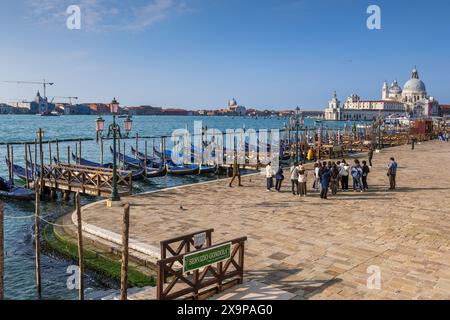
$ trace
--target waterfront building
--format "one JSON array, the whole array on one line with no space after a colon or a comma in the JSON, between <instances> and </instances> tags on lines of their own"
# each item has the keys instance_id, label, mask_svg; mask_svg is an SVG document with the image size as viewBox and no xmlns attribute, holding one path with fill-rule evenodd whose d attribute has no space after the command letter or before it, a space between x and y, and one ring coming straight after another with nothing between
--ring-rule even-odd
<instances>
[{"instance_id":1,"label":"waterfront building","mask_svg":"<svg viewBox=\"0 0 450 320\"><path fill-rule=\"evenodd\" d=\"M352 94L342 105L335 92L325 111L325 120L372 120L379 116L385 117L394 116L424 117L439 116L439 103L434 97L428 96L425 84L419 77L418 71L415 67L411 72L411 77L405 84L402 89L395 79L389 87L387 81L383 82L381 100L363 100L356 94Z\"/></svg>"},{"instance_id":2,"label":"waterfront building","mask_svg":"<svg viewBox=\"0 0 450 320\"><path fill-rule=\"evenodd\" d=\"M10 114L14 113L14 108L10 105L2 103L0 105L0 114Z\"/></svg>"},{"instance_id":3,"label":"waterfront building","mask_svg":"<svg viewBox=\"0 0 450 320\"><path fill-rule=\"evenodd\" d=\"M23 111L24 109L26 113L35 114L43 113L47 113L51 112L55 110L55 104L51 103L49 103L47 98L41 96L39 91L38 91L34 100L35 101L26 101L12 102L11 104L14 108L21 109L23 110L15 110L14 109L14 113L24 113Z\"/></svg>"},{"instance_id":4,"label":"waterfront building","mask_svg":"<svg viewBox=\"0 0 450 320\"><path fill-rule=\"evenodd\" d=\"M243 106L239 106L234 98L228 102L228 106L225 110L225 113L234 115L239 116L245 116L246 114L246 108Z\"/></svg>"}]
</instances>

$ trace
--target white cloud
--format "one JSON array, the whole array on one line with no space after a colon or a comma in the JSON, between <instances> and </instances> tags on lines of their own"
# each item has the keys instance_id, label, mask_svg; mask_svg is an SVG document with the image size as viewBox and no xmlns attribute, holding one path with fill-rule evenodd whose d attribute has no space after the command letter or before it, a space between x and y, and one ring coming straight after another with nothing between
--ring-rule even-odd
<instances>
[{"instance_id":1,"label":"white cloud","mask_svg":"<svg viewBox=\"0 0 450 320\"><path fill-rule=\"evenodd\" d=\"M65 12L68 6L75 4L81 7L82 29L103 31L108 30L143 30L153 25L170 17L187 11L187 3L183 0L142 0L138 1L110 0L43 0L39 1L33 0L27 0L27 6L29 9L27 16L31 19L33 19L40 23L49 24L56 24L64 26L67 16Z\"/></svg>"}]
</instances>

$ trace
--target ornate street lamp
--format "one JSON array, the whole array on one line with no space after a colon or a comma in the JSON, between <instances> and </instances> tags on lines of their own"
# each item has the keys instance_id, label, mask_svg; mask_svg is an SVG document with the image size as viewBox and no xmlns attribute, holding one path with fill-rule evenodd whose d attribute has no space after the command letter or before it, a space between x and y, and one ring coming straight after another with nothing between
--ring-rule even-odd
<instances>
[{"instance_id":1,"label":"ornate street lamp","mask_svg":"<svg viewBox=\"0 0 450 320\"><path fill-rule=\"evenodd\" d=\"M296 138L295 141L296 142L295 157L295 162L298 163L299 163L299 121L300 109L297 105L295 115Z\"/></svg>"},{"instance_id":2,"label":"ornate street lamp","mask_svg":"<svg viewBox=\"0 0 450 320\"><path fill-rule=\"evenodd\" d=\"M118 138L122 139L124 136L122 135L120 126L116 122L116 117L119 112L119 101L118 103L115 97L109 106L111 112L113 116L113 123L108 127L108 131L107 138L113 138L113 172L112 185L111 202L119 202L120 198L118 190L117 175L118 174L117 159L116 152L117 154L117 140ZM103 135L105 124L105 122L100 116L96 121L97 138ZM124 122L125 137L128 137L132 129L132 120L128 116Z\"/></svg>"}]
</instances>

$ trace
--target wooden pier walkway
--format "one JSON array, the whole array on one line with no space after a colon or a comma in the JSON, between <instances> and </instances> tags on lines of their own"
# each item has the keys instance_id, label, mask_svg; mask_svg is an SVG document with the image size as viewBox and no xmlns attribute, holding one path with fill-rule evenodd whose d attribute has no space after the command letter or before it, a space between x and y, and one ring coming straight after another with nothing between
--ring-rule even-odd
<instances>
[{"instance_id":1,"label":"wooden pier walkway","mask_svg":"<svg viewBox=\"0 0 450 320\"><path fill-rule=\"evenodd\" d=\"M89 195L94 196L109 197L112 191L113 170L106 168L99 168L70 164L45 165L44 167L42 181L43 186L52 190L56 190L72 192L78 192ZM132 186L132 175L131 171L120 171L117 176L120 195L127 195L131 194Z\"/></svg>"}]
</instances>

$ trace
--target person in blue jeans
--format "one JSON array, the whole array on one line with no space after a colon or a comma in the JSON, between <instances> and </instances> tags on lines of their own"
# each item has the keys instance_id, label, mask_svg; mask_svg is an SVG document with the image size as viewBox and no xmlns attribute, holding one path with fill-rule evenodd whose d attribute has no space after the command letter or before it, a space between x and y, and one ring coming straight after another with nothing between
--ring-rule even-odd
<instances>
[{"instance_id":1,"label":"person in blue jeans","mask_svg":"<svg viewBox=\"0 0 450 320\"><path fill-rule=\"evenodd\" d=\"M354 161L355 164L352 166L351 173L353 181L353 189L356 193L356 189L358 188L360 192L363 192L362 175L363 171L359 161L360 160L356 159Z\"/></svg>"},{"instance_id":2,"label":"person in blue jeans","mask_svg":"<svg viewBox=\"0 0 450 320\"><path fill-rule=\"evenodd\" d=\"M388 166L388 170L387 174L389 178L390 187L389 190L395 190L396 188L396 179L398 164L396 163L394 157L390 158L391 161Z\"/></svg>"},{"instance_id":3,"label":"person in blue jeans","mask_svg":"<svg viewBox=\"0 0 450 320\"><path fill-rule=\"evenodd\" d=\"M329 168L328 167L324 167L321 172L320 178L321 188L321 193L320 195L322 199L327 199L327 195L329 187L329 185L331 177L331 172Z\"/></svg>"}]
</instances>

